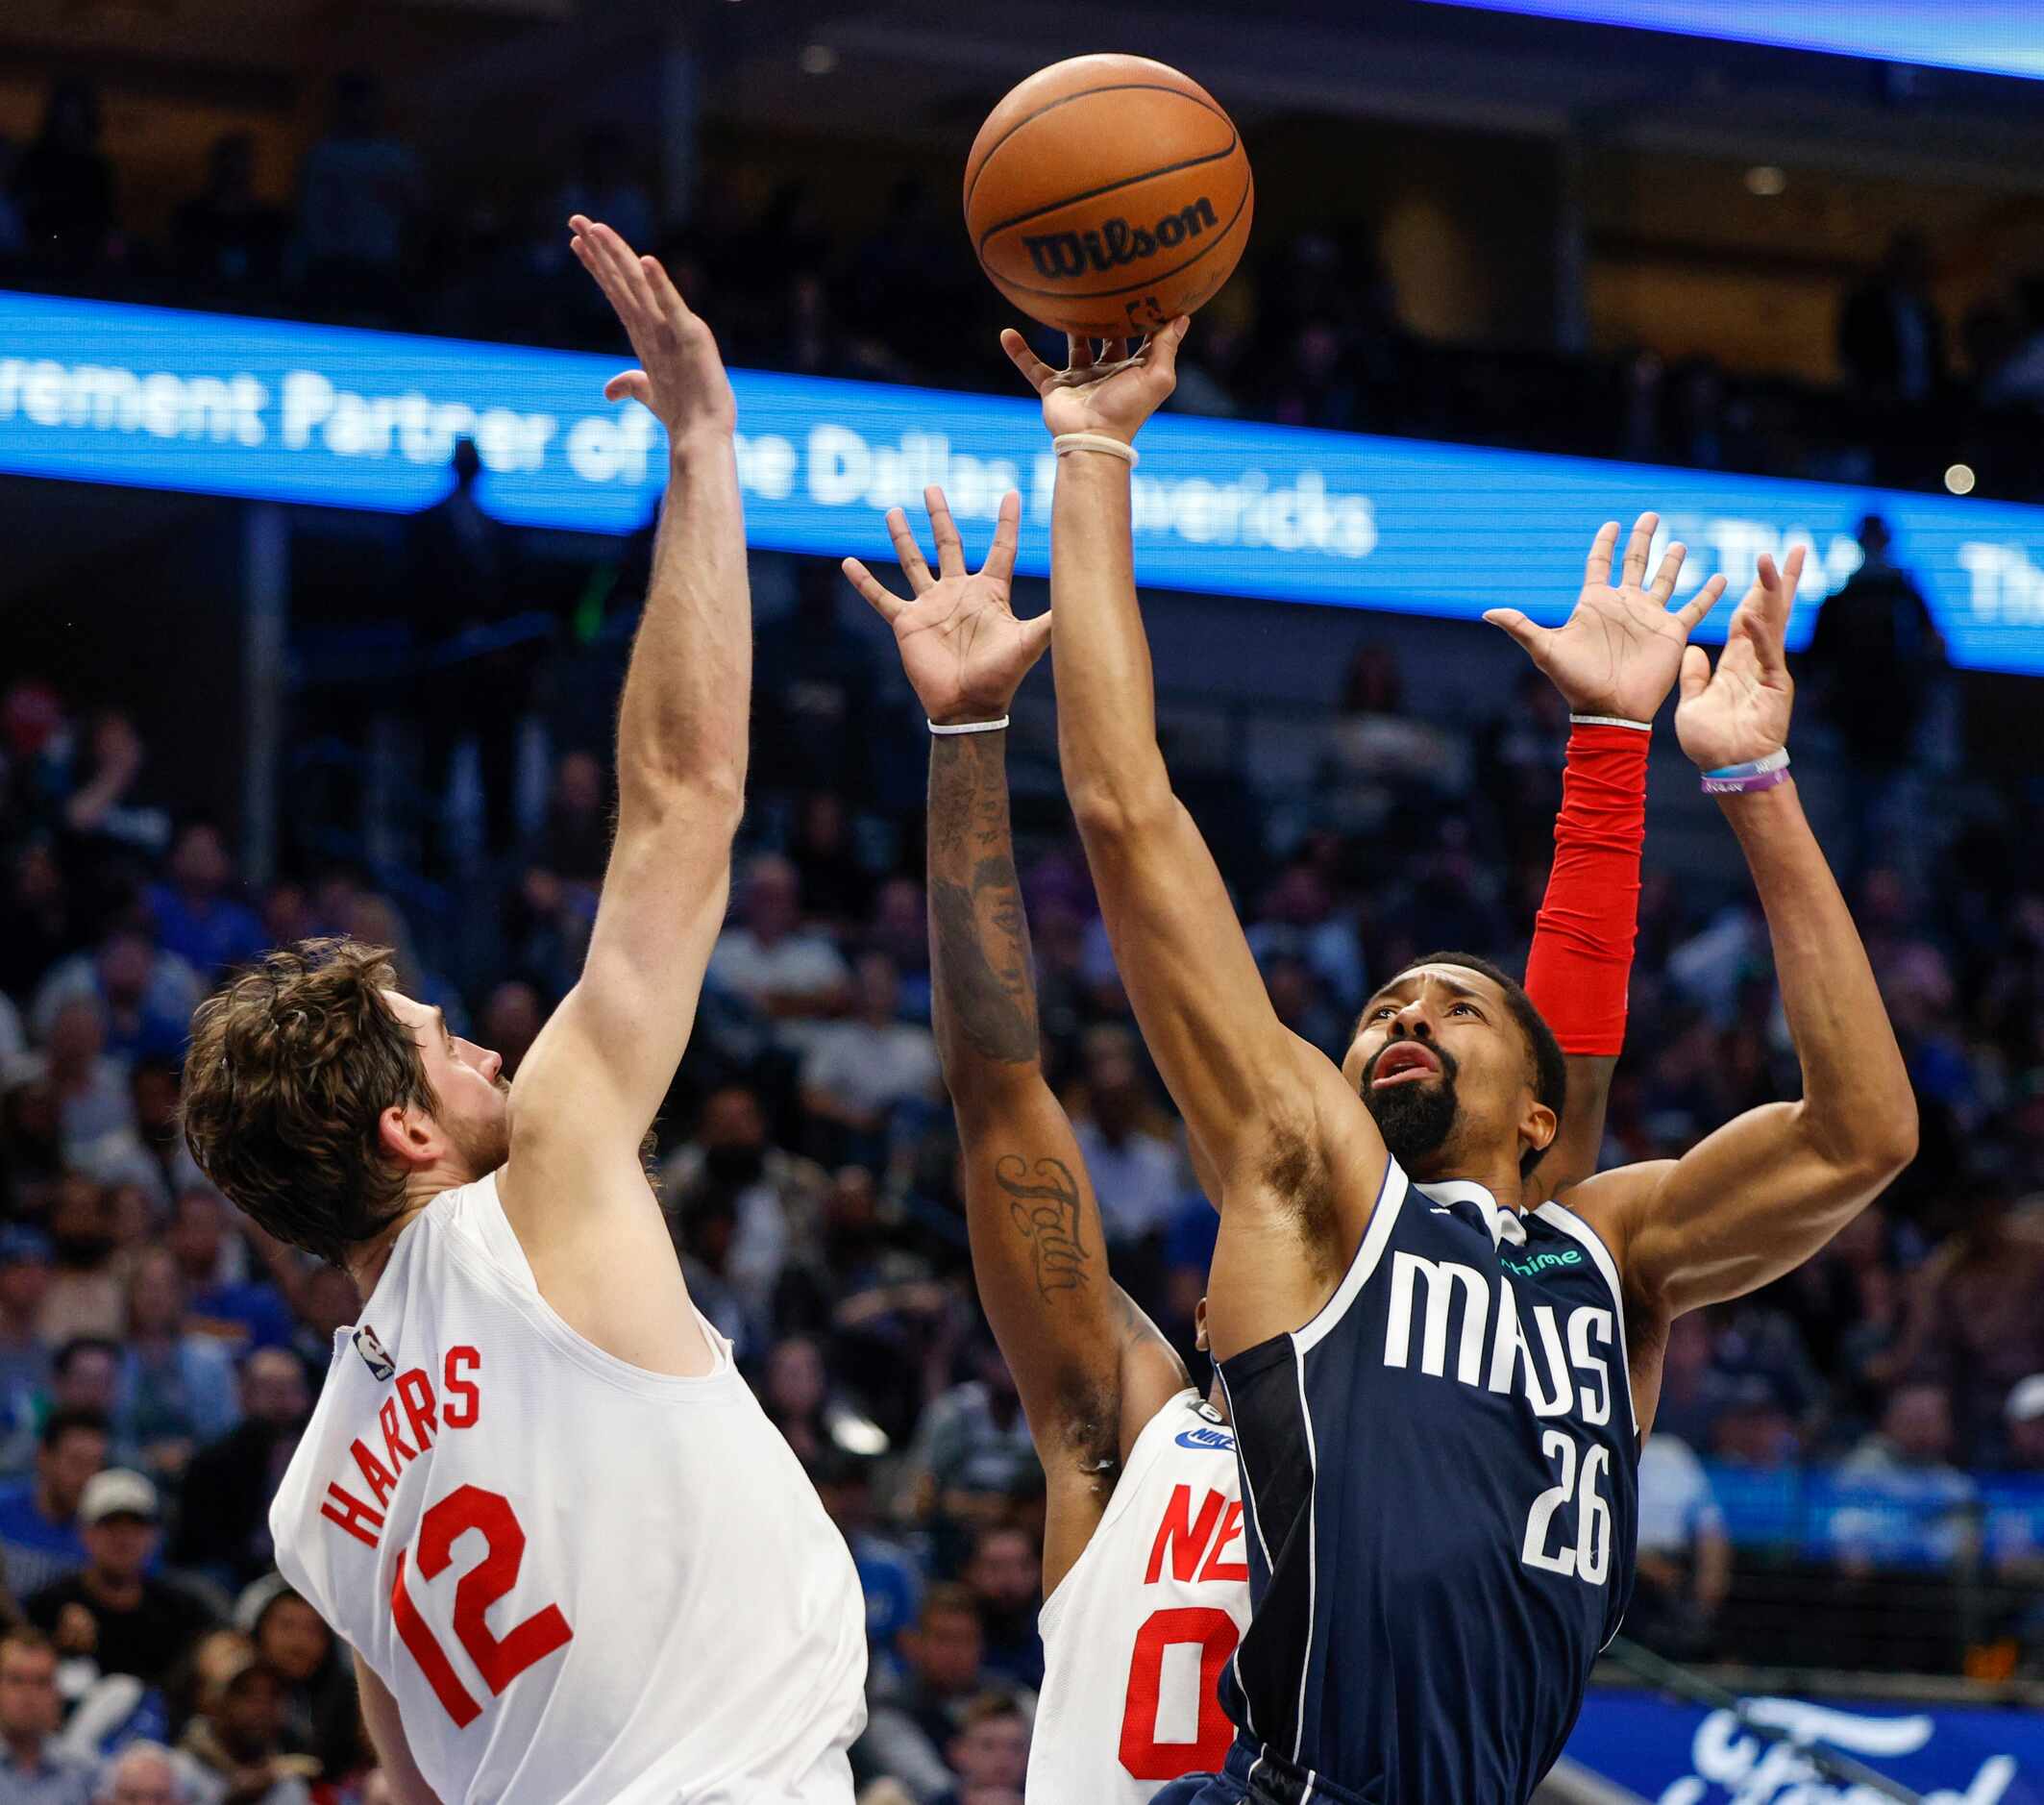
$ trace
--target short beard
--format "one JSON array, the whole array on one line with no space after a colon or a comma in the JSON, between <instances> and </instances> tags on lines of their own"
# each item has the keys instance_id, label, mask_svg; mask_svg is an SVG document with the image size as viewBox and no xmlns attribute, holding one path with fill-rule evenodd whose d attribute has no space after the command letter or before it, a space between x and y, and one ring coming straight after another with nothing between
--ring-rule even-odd
<instances>
[{"instance_id":1,"label":"short beard","mask_svg":"<svg viewBox=\"0 0 2044 1805\"><path fill-rule=\"evenodd\" d=\"M1441 1062L1441 1075L1432 1085L1416 1080L1380 1089L1370 1082L1378 1062L1393 1043L1388 1043L1371 1059L1362 1075L1361 1095L1390 1153L1408 1171L1444 1146L1460 1114L1455 1085L1458 1067L1444 1049L1429 1048Z\"/></svg>"}]
</instances>

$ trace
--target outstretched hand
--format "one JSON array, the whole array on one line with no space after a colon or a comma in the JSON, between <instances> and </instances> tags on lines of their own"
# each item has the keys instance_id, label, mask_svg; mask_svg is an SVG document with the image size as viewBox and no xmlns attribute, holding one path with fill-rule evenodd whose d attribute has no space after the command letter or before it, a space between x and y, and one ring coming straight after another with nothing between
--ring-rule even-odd
<instances>
[{"instance_id":1,"label":"outstretched hand","mask_svg":"<svg viewBox=\"0 0 2044 1805\"><path fill-rule=\"evenodd\" d=\"M1714 673L1703 648L1690 646L1683 655L1675 727L1682 749L1700 769L1709 772L1763 758L1785 747L1794 691L1785 655L1785 631L1808 551L1798 544L1779 570L1771 555L1761 555L1753 585L1736 607Z\"/></svg>"},{"instance_id":2,"label":"outstretched hand","mask_svg":"<svg viewBox=\"0 0 2044 1805\"><path fill-rule=\"evenodd\" d=\"M1650 723L1676 681L1688 637L1725 591L1725 578L1715 575L1681 608L1668 608L1687 553L1680 541L1669 546L1651 583L1646 582L1647 562L1660 516L1650 511L1639 516L1629 539L1617 586L1611 580L1620 523L1608 521L1595 536L1587 560L1585 583L1573 611L1560 629L1542 629L1516 608L1489 609L1482 618L1514 636L1556 685L1573 712Z\"/></svg>"},{"instance_id":3,"label":"outstretched hand","mask_svg":"<svg viewBox=\"0 0 2044 1805\"><path fill-rule=\"evenodd\" d=\"M659 418L674 442L698 430L730 433L735 427L735 401L710 328L689 309L656 258L636 254L615 230L579 214L571 217L572 250L602 288L624 326L641 367L612 377L603 392L609 401L637 400Z\"/></svg>"},{"instance_id":4,"label":"outstretched hand","mask_svg":"<svg viewBox=\"0 0 2044 1805\"><path fill-rule=\"evenodd\" d=\"M1068 368L1056 371L1034 353L1022 334L1011 328L1000 334L1001 347L1042 399L1046 425L1053 434L1086 432L1103 433L1127 443L1175 388L1175 358L1191 323L1182 315L1144 340L1130 353L1125 339L1106 341L1105 355L1096 354L1093 339L1068 334Z\"/></svg>"},{"instance_id":5,"label":"outstretched hand","mask_svg":"<svg viewBox=\"0 0 2044 1805\"><path fill-rule=\"evenodd\" d=\"M938 555L938 575L931 574L901 508L891 509L885 520L913 599L898 597L877 581L860 559L847 557L841 568L859 593L892 627L906 674L929 720L944 726L1004 716L1019 683L1050 644L1050 612L1023 621L1012 613L1010 592L1019 536L1021 497L1012 491L1001 500L994 540L979 573L968 572L961 539L942 490L933 485L923 492Z\"/></svg>"}]
</instances>

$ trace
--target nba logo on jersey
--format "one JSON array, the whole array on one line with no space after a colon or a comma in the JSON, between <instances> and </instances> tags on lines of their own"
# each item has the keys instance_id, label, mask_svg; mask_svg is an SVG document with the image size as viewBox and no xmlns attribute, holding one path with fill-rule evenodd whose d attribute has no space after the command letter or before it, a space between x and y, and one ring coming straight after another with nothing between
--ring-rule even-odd
<instances>
[{"instance_id":1,"label":"nba logo on jersey","mask_svg":"<svg viewBox=\"0 0 2044 1805\"><path fill-rule=\"evenodd\" d=\"M354 1331L353 1338L354 1345L376 1379L387 1383L395 1376L396 1366L371 1326L365 1323Z\"/></svg>"}]
</instances>

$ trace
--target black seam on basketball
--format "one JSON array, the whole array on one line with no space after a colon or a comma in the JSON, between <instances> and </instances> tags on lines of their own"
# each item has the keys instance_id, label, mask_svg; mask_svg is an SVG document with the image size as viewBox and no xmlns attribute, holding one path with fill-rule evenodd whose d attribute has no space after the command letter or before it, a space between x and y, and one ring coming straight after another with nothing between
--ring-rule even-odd
<instances>
[{"instance_id":1,"label":"black seam on basketball","mask_svg":"<svg viewBox=\"0 0 2044 1805\"><path fill-rule=\"evenodd\" d=\"M986 242L997 234L1047 214L1140 183L1230 158L1241 148L1240 136L1236 133L1227 146L1218 151L1149 170L1088 190L1073 194L988 227L975 243L975 256L982 256Z\"/></svg>"},{"instance_id":2,"label":"black seam on basketball","mask_svg":"<svg viewBox=\"0 0 2044 1805\"><path fill-rule=\"evenodd\" d=\"M1057 108L1098 94L1120 91L1156 91L1176 95L1216 114L1235 130L1232 120L1216 105L1183 89L1160 83L1117 83L1090 88L1048 102L1014 124L986 151L967 186L964 205L968 213L978 183L997 150L1023 127Z\"/></svg>"},{"instance_id":3,"label":"black seam on basketball","mask_svg":"<svg viewBox=\"0 0 2044 1805\"><path fill-rule=\"evenodd\" d=\"M1029 286L989 270L988 275L1000 285L1020 293L1074 302L1107 299L1148 286L1183 273L1226 240L1253 195L1253 179L1245 184L1244 195L1229 220L1198 253L1168 270L1154 273L1141 281L1109 290L1093 290L1080 293L1063 289L1047 289Z\"/></svg>"}]
</instances>

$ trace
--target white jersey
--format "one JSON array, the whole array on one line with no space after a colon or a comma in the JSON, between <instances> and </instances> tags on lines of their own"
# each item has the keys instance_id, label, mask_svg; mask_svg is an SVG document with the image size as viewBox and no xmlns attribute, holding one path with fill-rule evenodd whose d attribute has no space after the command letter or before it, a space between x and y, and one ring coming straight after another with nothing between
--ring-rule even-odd
<instances>
[{"instance_id":1,"label":"white jersey","mask_svg":"<svg viewBox=\"0 0 2044 1805\"><path fill-rule=\"evenodd\" d=\"M1220 1769L1236 1732L1218 1700L1217 1684L1249 1620L1248 1576L1234 1435L1218 1414L1190 1388L1171 1397L1141 1430L1095 1535L1041 1610L1046 1665L1027 1775L1028 1798L1102 1805L1140 1805L1172 1778Z\"/></svg>"},{"instance_id":2,"label":"white jersey","mask_svg":"<svg viewBox=\"0 0 2044 1805\"><path fill-rule=\"evenodd\" d=\"M717 1364L705 1377L658 1376L613 1358L572 1330L542 1298L491 1177L440 1195L402 1232L355 1332L338 1331L329 1378L270 1514L279 1566L395 1695L413 1758L444 1805L850 1805L848 1748L864 1725L865 1612L852 1559L799 1463L735 1370L726 1341L703 1324Z\"/></svg>"}]
</instances>

